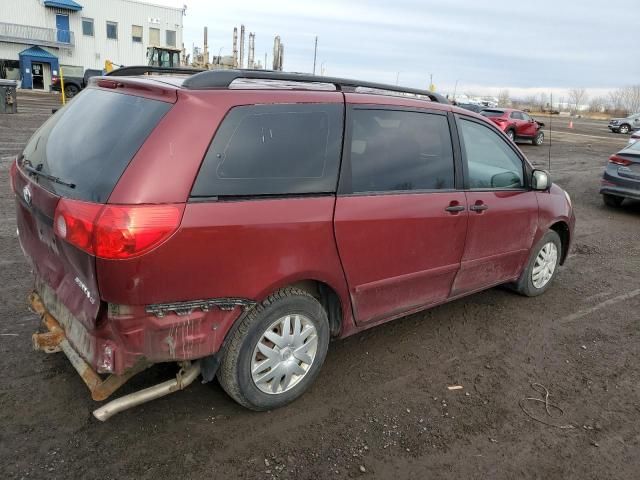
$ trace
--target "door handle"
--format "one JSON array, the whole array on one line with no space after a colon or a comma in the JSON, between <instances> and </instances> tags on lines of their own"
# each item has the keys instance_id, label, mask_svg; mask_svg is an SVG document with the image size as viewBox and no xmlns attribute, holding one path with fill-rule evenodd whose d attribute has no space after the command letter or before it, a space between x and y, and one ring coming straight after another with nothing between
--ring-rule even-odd
<instances>
[{"instance_id":1,"label":"door handle","mask_svg":"<svg viewBox=\"0 0 640 480\"><path fill-rule=\"evenodd\" d=\"M475 211L479 213L488 209L489 208L486 204L482 203L480 204L475 204L469 207L471 209L469 210Z\"/></svg>"},{"instance_id":2,"label":"door handle","mask_svg":"<svg viewBox=\"0 0 640 480\"><path fill-rule=\"evenodd\" d=\"M457 213L465 210L465 206L461 205L457 204L459 205L450 205L444 209L447 211L453 213Z\"/></svg>"}]
</instances>

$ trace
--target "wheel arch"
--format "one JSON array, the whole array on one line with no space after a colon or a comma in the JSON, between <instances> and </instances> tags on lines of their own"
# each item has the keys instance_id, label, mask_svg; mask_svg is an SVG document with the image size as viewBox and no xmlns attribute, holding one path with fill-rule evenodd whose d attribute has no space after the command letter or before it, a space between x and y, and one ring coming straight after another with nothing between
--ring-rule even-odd
<instances>
[{"instance_id":1,"label":"wheel arch","mask_svg":"<svg viewBox=\"0 0 640 480\"><path fill-rule=\"evenodd\" d=\"M297 288L308 293L318 300L326 311L329 323L331 337L336 337L340 335L343 329L345 313L343 313L345 309L342 299L336 290L330 284L320 280L312 278L308 278L289 282L274 289L276 291L282 288L291 287ZM273 293L271 291L267 296Z\"/></svg>"},{"instance_id":2,"label":"wheel arch","mask_svg":"<svg viewBox=\"0 0 640 480\"><path fill-rule=\"evenodd\" d=\"M569 247L571 242L570 231L569 225L565 221L561 220L554 223L548 229L554 231L559 235L561 241L562 249L560 261L560 265L563 265L568 255Z\"/></svg>"}]
</instances>

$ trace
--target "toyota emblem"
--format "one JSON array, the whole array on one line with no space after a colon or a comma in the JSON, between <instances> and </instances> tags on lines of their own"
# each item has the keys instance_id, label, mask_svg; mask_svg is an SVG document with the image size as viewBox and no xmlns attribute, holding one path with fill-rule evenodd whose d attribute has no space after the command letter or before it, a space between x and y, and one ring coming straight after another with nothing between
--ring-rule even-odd
<instances>
[{"instance_id":1,"label":"toyota emblem","mask_svg":"<svg viewBox=\"0 0 640 480\"><path fill-rule=\"evenodd\" d=\"M23 197L25 201L28 206L31 206L32 200L32 194L30 189L28 185L26 185L23 189Z\"/></svg>"}]
</instances>

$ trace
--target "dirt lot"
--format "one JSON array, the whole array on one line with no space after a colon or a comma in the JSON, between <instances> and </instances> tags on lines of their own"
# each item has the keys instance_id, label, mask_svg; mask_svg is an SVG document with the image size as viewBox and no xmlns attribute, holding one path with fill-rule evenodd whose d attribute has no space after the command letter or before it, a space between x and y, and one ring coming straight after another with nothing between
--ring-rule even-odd
<instances>
[{"instance_id":1,"label":"dirt lot","mask_svg":"<svg viewBox=\"0 0 640 480\"><path fill-rule=\"evenodd\" d=\"M32 352L30 338L38 320L26 310L25 301L32 280L16 239L13 203L7 184L8 155L18 152L35 128L46 118L49 105L39 106L45 97L20 98L24 113L0 118L0 363L0 469L3 478L139 478L248 479L393 478L472 478L635 479L640 471L640 202L617 211L605 208L597 192L599 176L607 157L626 143L626 137L608 133L603 122L575 121L571 131L563 119L555 119L551 168L554 180L570 191L578 217L577 234L571 255L552 289L540 298L526 299L503 289L495 289L388 324L332 345L320 377L311 390L292 406L268 413L252 413L233 403L216 383L191 385L187 390L121 414L102 424L89 415L95 404L65 356ZM124 388L124 393L169 378L175 370L168 366L146 371ZM544 385L551 394L550 401L564 410L564 417L547 417L543 404L522 399L542 396L530 387L535 381ZM521 148L533 162L546 166L548 150L523 144ZM565 429L538 422L525 414L521 405L534 417ZM463 385L461 390L447 390L450 385Z\"/></svg>"}]
</instances>

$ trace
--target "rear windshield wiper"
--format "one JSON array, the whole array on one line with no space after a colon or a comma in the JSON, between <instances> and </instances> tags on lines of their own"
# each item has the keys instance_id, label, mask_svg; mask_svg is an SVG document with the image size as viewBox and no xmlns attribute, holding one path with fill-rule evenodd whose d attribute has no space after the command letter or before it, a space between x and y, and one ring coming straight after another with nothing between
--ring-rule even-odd
<instances>
[{"instance_id":1,"label":"rear windshield wiper","mask_svg":"<svg viewBox=\"0 0 640 480\"><path fill-rule=\"evenodd\" d=\"M55 176L44 173L37 169L23 163L22 167L26 170L31 174L43 177L52 182L69 187L69 188L73 189L77 186L72 183L66 182Z\"/></svg>"}]
</instances>

